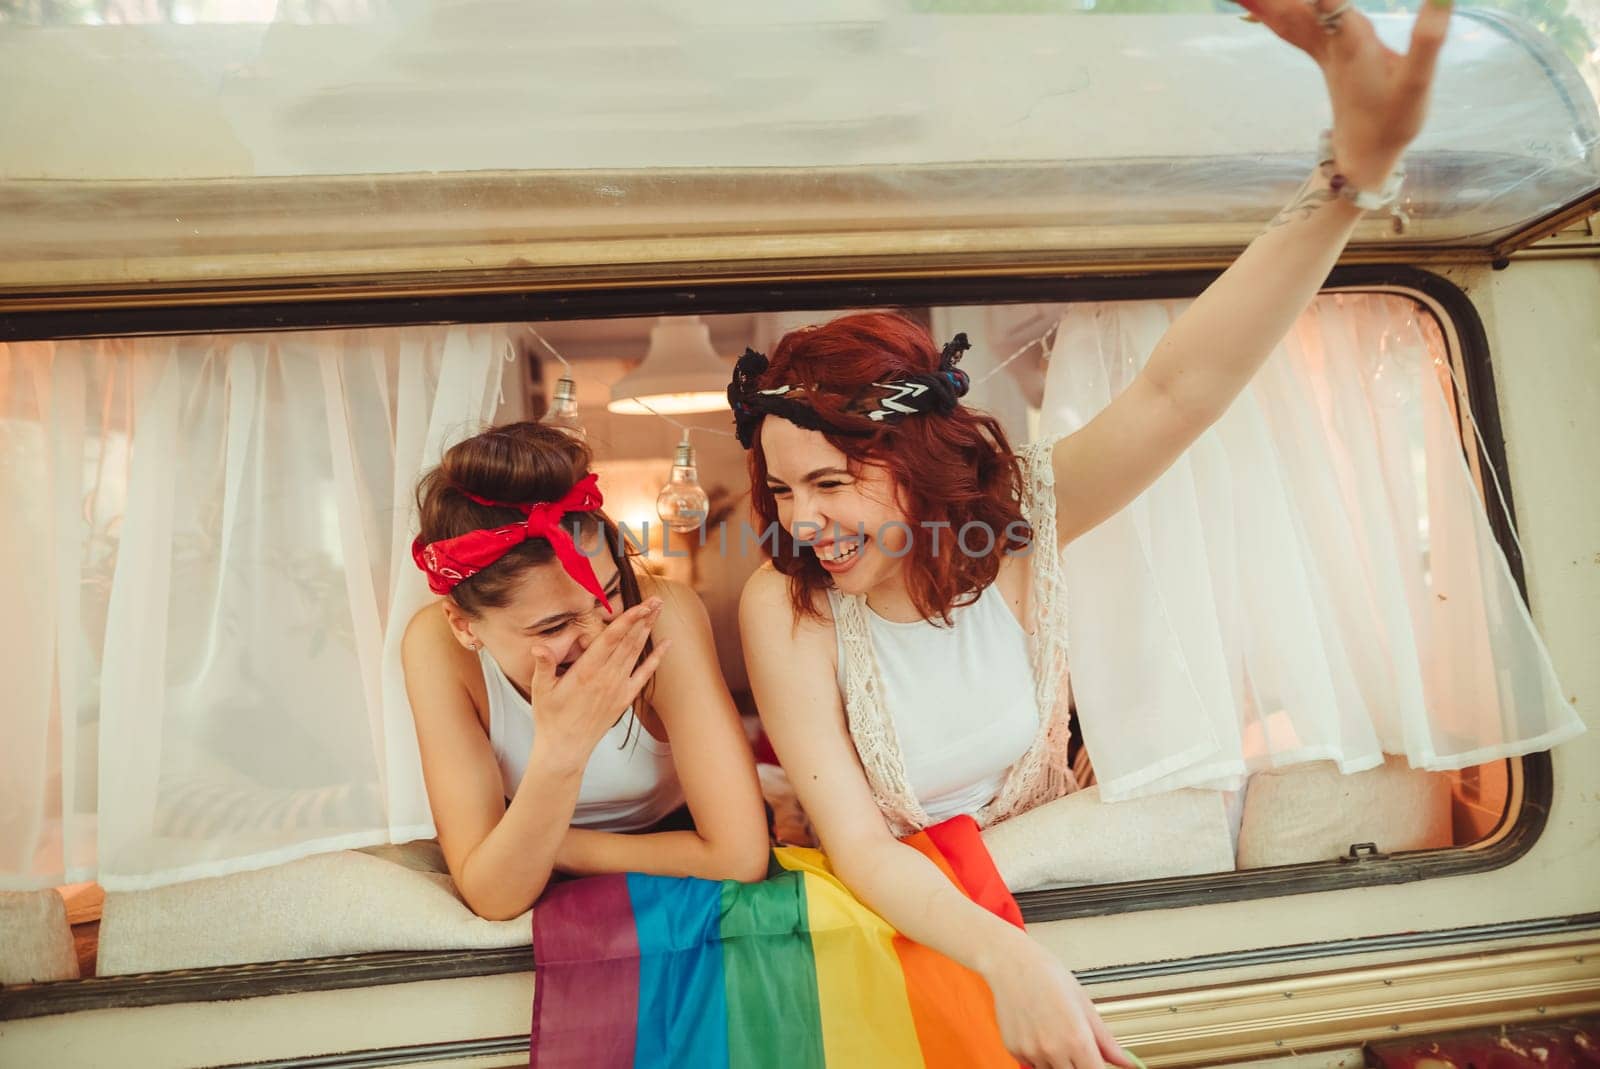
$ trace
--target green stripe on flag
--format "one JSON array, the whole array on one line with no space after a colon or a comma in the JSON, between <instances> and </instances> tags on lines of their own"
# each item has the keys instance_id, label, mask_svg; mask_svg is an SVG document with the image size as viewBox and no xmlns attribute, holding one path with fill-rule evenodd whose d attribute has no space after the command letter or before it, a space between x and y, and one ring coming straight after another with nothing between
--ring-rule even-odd
<instances>
[{"instance_id":1,"label":"green stripe on flag","mask_svg":"<svg viewBox=\"0 0 1600 1069\"><path fill-rule=\"evenodd\" d=\"M789 1069L825 1069L817 980L809 930L803 873L784 871L756 885L729 881L723 883L721 928L728 1021L728 1043L731 1069L767 1069L777 1065Z\"/></svg>"}]
</instances>

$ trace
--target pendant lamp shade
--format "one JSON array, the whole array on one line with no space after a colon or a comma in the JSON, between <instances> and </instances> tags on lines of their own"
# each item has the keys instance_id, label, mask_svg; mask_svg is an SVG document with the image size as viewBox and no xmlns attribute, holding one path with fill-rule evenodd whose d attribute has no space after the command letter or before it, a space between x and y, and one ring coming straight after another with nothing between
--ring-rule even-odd
<instances>
[{"instance_id":1,"label":"pendant lamp shade","mask_svg":"<svg viewBox=\"0 0 1600 1069\"><path fill-rule=\"evenodd\" d=\"M643 362L613 385L608 410L613 413L646 415L651 413L676 414L717 411L728 408L726 392L731 376L731 365L723 360L712 347L709 328L700 317L660 317L652 328L650 344Z\"/></svg>"}]
</instances>

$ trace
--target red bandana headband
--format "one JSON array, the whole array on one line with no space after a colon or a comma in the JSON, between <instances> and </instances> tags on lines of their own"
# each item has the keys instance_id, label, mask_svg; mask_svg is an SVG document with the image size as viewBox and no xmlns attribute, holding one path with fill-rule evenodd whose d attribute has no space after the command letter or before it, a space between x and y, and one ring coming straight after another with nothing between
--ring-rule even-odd
<instances>
[{"instance_id":1,"label":"red bandana headband","mask_svg":"<svg viewBox=\"0 0 1600 1069\"><path fill-rule=\"evenodd\" d=\"M413 561L427 575L430 591L440 595L449 594L455 586L493 564L512 548L530 538L546 538L566 572L574 581L601 601L609 614L612 609L588 558L578 550L571 537L559 522L569 512L592 512L603 505L596 474L591 473L574 485L559 501L530 504L515 504L492 501L461 490L467 498L486 506L518 509L527 516L526 522L475 531L423 545L419 535L412 544Z\"/></svg>"}]
</instances>

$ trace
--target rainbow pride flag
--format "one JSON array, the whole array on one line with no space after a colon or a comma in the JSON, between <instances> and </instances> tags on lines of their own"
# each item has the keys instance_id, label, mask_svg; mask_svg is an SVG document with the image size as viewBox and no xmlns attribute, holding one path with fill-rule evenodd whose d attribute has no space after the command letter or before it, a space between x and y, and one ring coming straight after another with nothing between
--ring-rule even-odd
<instances>
[{"instance_id":1,"label":"rainbow pride flag","mask_svg":"<svg viewBox=\"0 0 1600 1069\"><path fill-rule=\"evenodd\" d=\"M693 1067L697 1069L916 1069L1017 1069L1000 1040L991 993L981 977L937 952L905 938L851 895L816 849L776 848L768 880L755 884L625 874L580 879L551 888L534 909L535 990L530 1048L532 1069ZM1020 927L1023 922L970 817L958 817L903 839L932 860L970 898Z\"/></svg>"}]
</instances>

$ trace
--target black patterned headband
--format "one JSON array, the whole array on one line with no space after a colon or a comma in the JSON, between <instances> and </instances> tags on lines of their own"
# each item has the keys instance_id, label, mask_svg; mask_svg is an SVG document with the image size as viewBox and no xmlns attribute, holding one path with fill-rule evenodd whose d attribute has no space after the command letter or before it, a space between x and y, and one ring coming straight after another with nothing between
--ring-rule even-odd
<instances>
[{"instance_id":1,"label":"black patterned headband","mask_svg":"<svg viewBox=\"0 0 1600 1069\"><path fill-rule=\"evenodd\" d=\"M849 391L825 391L842 400L843 410L878 424L892 424L909 415L952 412L970 387L970 377L955 365L971 346L965 333L957 333L942 350L939 371L868 384ZM727 395L733 411L737 436L746 450L752 446L758 425L766 414L776 415L806 429L854 437L869 437L877 431L874 426L842 425L825 418L816 408L813 399L823 390L800 385L785 385L759 390L754 385L770 365L766 355L747 348L736 364Z\"/></svg>"}]
</instances>

